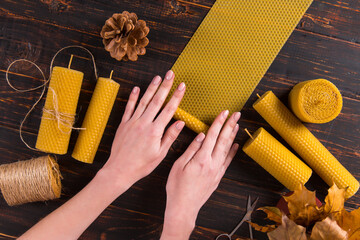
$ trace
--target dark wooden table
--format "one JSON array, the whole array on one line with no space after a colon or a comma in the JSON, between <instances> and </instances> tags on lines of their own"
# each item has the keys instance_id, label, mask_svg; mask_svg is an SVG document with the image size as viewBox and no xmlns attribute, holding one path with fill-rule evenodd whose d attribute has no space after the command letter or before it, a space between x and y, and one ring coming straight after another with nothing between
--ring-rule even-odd
<instances>
[{"instance_id":1,"label":"dark wooden table","mask_svg":"<svg viewBox=\"0 0 360 240\"><path fill-rule=\"evenodd\" d=\"M127 98L133 86L138 85L144 90L154 75L159 74L163 75L174 63L215 0L125 0L121 1L43 0L1 0L0 8L0 163L9 163L43 155L26 148L19 138L19 123L39 95L38 91L27 93L16 93L5 83L5 72L10 62L21 57L36 62L48 75L50 60L57 50L68 45L81 45L91 50L95 55L100 76L106 76L114 69L114 79L121 84L120 90L94 164L86 165L71 158L70 154L58 157L63 178L63 192L60 199L43 203L32 203L10 208L0 197L0 239L14 238L72 197L89 182L107 159L114 134L123 113ZM343 96L344 104L341 114L332 122L320 125L308 124L309 128L335 156L348 169L360 180L359 156L360 82L360 0L315 0L271 66L242 111L241 127L253 131L262 126L288 147L281 137L250 107L256 98L255 93L261 94L272 89L285 103L290 89L298 82L311 79L324 78L333 82L340 90ZM172 147L167 157L151 175L140 181L108 207L83 235L80 239L157 239L161 232L165 202L165 184L171 166L196 135L186 128ZM213 239L217 234L230 231L245 212L247 194L260 197L258 206L275 205L286 189L269 174L240 150L227 172L219 187L200 212L192 239ZM124 10L137 13L140 19L144 19L150 28L149 38L150 42L145 56L141 56L137 62L119 62L111 58L103 48L99 33L106 19L116 12ZM82 121L95 85L93 70L86 54L76 50L72 67L86 72L78 108L79 118L78 123ZM30 65L17 65L9 77L22 89L41 84L40 74ZM27 141L35 145L43 101L24 126L24 134ZM323 200L328 187L315 173L307 186L317 191L318 197ZM358 194L347 201L346 206L349 210L360 207L360 198ZM56 60L55 65L66 66L70 52L65 52ZM248 137L241 130L235 140L242 145ZM238 232L239 237L248 237L248 226L242 226ZM256 222L263 222L264 215L257 211L253 216ZM68 153L72 152L76 138L73 133ZM266 234L254 233L256 239L266 239Z\"/></svg>"}]
</instances>

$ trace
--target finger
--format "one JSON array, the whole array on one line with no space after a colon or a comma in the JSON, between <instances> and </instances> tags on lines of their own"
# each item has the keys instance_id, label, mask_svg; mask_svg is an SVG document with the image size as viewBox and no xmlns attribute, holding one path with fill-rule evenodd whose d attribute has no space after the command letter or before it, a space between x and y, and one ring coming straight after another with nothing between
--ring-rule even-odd
<instances>
[{"instance_id":1,"label":"finger","mask_svg":"<svg viewBox=\"0 0 360 240\"><path fill-rule=\"evenodd\" d=\"M236 112L232 114L232 115L228 120L224 126L216 142L216 143L212 156L216 161L221 161L221 165L223 162L228 154L229 151L240 126L236 123L240 118L240 112Z\"/></svg>"},{"instance_id":2,"label":"finger","mask_svg":"<svg viewBox=\"0 0 360 240\"><path fill-rule=\"evenodd\" d=\"M229 152L229 153L226 158L224 164L224 173L228 167L236 154L238 150L239 146L240 145L236 143L234 144L233 144Z\"/></svg>"},{"instance_id":3,"label":"finger","mask_svg":"<svg viewBox=\"0 0 360 240\"><path fill-rule=\"evenodd\" d=\"M149 103L153 97L160 84L161 80L161 77L159 76L155 76L152 81L148 87L145 93L141 99L137 107L133 116L134 118L138 118L141 117Z\"/></svg>"},{"instance_id":4,"label":"finger","mask_svg":"<svg viewBox=\"0 0 360 240\"><path fill-rule=\"evenodd\" d=\"M122 118L122 122L126 122L130 119L134 112L135 107L138 99L140 90L138 86L134 87L130 94L129 99L126 106L125 111Z\"/></svg>"},{"instance_id":5,"label":"finger","mask_svg":"<svg viewBox=\"0 0 360 240\"><path fill-rule=\"evenodd\" d=\"M156 124L163 128L167 127L166 126L170 121L179 105L184 95L185 91L185 83L180 83L180 84L175 91L169 102L167 103L165 107L155 121Z\"/></svg>"},{"instance_id":6,"label":"finger","mask_svg":"<svg viewBox=\"0 0 360 240\"><path fill-rule=\"evenodd\" d=\"M222 127L229 113L228 109L224 111L222 111L216 118L208 131L208 132L204 141L203 146L204 151L206 151L212 153L219 134Z\"/></svg>"},{"instance_id":7,"label":"finger","mask_svg":"<svg viewBox=\"0 0 360 240\"><path fill-rule=\"evenodd\" d=\"M162 139L161 144L161 150L167 153L171 146L178 136L185 125L186 124L182 121L177 121L169 127L165 133Z\"/></svg>"},{"instance_id":8,"label":"finger","mask_svg":"<svg viewBox=\"0 0 360 240\"><path fill-rule=\"evenodd\" d=\"M155 117L161 108L169 93L173 83L174 78L174 74L170 69L167 73L165 78L163 82L156 93L146 109L143 115L144 118L148 120L153 121Z\"/></svg>"},{"instance_id":9,"label":"finger","mask_svg":"<svg viewBox=\"0 0 360 240\"><path fill-rule=\"evenodd\" d=\"M184 166L191 160L201 147L202 145L203 140L205 139L205 134L203 133L199 133L189 146L179 159L178 161Z\"/></svg>"}]
</instances>

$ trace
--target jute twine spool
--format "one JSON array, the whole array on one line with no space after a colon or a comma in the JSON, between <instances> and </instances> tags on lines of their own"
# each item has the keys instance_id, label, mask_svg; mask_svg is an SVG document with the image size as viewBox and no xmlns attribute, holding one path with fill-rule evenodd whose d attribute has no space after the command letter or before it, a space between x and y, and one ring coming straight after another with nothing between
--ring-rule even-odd
<instances>
[{"instance_id":1,"label":"jute twine spool","mask_svg":"<svg viewBox=\"0 0 360 240\"><path fill-rule=\"evenodd\" d=\"M61 176L59 166L53 156L48 155L37 158L24 161L21 161L9 164L0 165L0 186L3 197L9 206L18 205L30 202L43 201L59 198L61 193Z\"/></svg>"}]
</instances>

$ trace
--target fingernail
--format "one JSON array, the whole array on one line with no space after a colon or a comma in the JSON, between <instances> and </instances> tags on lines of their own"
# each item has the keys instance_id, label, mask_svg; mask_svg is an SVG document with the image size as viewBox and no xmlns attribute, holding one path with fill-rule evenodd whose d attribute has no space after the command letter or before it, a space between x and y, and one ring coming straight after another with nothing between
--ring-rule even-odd
<instances>
[{"instance_id":1,"label":"fingernail","mask_svg":"<svg viewBox=\"0 0 360 240\"><path fill-rule=\"evenodd\" d=\"M132 93L135 94L138 92L139 88L137 86L133 88Z\"/></svg>"},{"instance_id":2,"label":"fingernail","mask_svg":"<svg viewBox=\"0 0 360 240\"><path fill-rule=\"evenodd\" d=\"M222 115L223 115L224 119L225 118L228 116L229 112L228 110L225 110Z\"/></svg>"},{"instance_id":3,"label":"fingernail","mask_svg":"<svg viewBox=\"0 0 360 240\"><path fill-rule=\"evenodd\" d=\"M161 81L161 77L160 76L156 76L153 80L152 82L154 85L158 85Z\"/></svg>"},{"instance_id":4,"label":"fingernail","mask_svg":"<svg viewBox=\"0 0 360 240\"><path fill-rule=\"evenodd\" d=\"M239 120L241 115L240 112L236 112L233 117L234 117L234 120L237 121Z\"/></svg>"},{"instance_id":5,"label":"fingernail","mask_svg":"<svg viewBox=\"0 0 360 240\"><path fill-rule=\"evenodd\" d=\"M177 89L180 91L184 90L185 86L185 83L182 82L182 84L181 82Z\"/></svg>"},{"instance_id":6,"label":"fingernail","mask_svg":"<svg viewBox=\"0 0 360 240\"><path fill-rule=\"evenodd\" d=\"M171 70L170 70L166 73L165 79L166 77L166 80L168 80L172 79L173 75L173 71Z\"/></svg>"},{"instance_id":7,"label":"fingernail","mask_svg":"<svg viewBox=\"0 0 360 240\"><path fill-rule=\"evenodd\" d=\"M200 133L196 138L197 143L198 142L202 142L205 138L205 134L204 133Z\"/></svg>"},{"instance_id":8,"label":"fingernail","mask_svg":"<svg viewBox=\"0 0 360 240\"><path fill-rule=\"evenodd\" d=\"M234 146L235 150L237 151L239 147L239 144L235 143Z\"/></svg>"},{"instance_id":9,"label":"fingernail","mask_svg":"<svg viewBox=\"0 0 360 240\"><path fill-rule=\"evenodd\" d=\"M182 130L185 125L185 122L181 121L179 122L174 126L179 130Z\"/></svg>"}]
</instances>

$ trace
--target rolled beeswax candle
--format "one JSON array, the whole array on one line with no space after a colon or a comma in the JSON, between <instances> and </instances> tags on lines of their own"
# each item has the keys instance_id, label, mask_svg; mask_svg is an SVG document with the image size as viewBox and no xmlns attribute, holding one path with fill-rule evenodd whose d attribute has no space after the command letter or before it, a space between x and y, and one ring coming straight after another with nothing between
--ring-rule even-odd
<instances>
[{"instance_id":1,"label":"rolled beeswax candle","mask_svg":"<svg viewBox=\"0 0 360 240\"><path fill-rule=\"evenodd\" d=\"M72 127L74 120L79 96L83 79L83 73L69 68L59 67L55 66L52 71L51 78L41 121L36 144L36 148L45 152L59 154L66 154L68 148Z\"/></svg>"},{"instance_id":2,"label":"rolled beeswax candle","mask_svg":"<svg viewBox=\"0 0 360 240\"><path fill-rule=\"evenodd\" d=\"M99 144L104 132L107 123L116 98L120 85L114 81L110 78L104 78L100 77L98 80L87 111L82 126L83 129L79 134L72 156L74 158L80 161L87 163L93 163L94 158L96 154Z\"/></svg>"},{"instance_id":3,"label":"rolled beeswax candle","mask_svg":"<svg viewBox=\"0 0 360 240\"><path fill-rule=\"evenodd\" d=\"M287 188L292 191L298 187L300 183L304 185L308 180L312 174L312 170L291 152L271 135L263 128L259 128L245 144L243 147L243 151L254 160L262 167Z\"/></svg>"},{"instance_id":4,"label":"rolled beeswax candle","mask_svg":"<svg viewBox=\"0 0 360 240\"><path fill-rule=\"evenodd\" d=\"M273 93L272 91L268 91L253 104L254 109L279 133L282 137L309 165L330 187L334 183L340 188L347 188L346 194L346 198L349 198L355 194L359 187L359 183L319 141L285 106Z\"/></svg>"},{"instance_id":5,"label":"rolled beeswax candle","mask_svg":"<svg viewBox=\"0 0 360 240\"><path fill-rule=\"evenodd\" d=\"M208 131L209 127L208 125L204 123L194 116L188 113L180 108L177 108L176 113L175 111L174 118L177 120L181 120L185 122L187 127L197 133L201 133L201 132L205 133Z\"/></svg>"},{"instance_id":6,"label":"rolled beeswax candle","mask_svg":"<svg viewBox=\"0 0 360 240\"><path fill-rule=\"evenodd\" d=\"M317 79L315 80L311 80L299 83L293 88L289 95L289 103L291 108L294 113L300 120L304 122L315 123L325 123L330 121L334 119L338 116L341 111L343 102L342 101L342 97L339 91L336 86L327 80L323 79Z\"/></svg>"}]
</instances>

